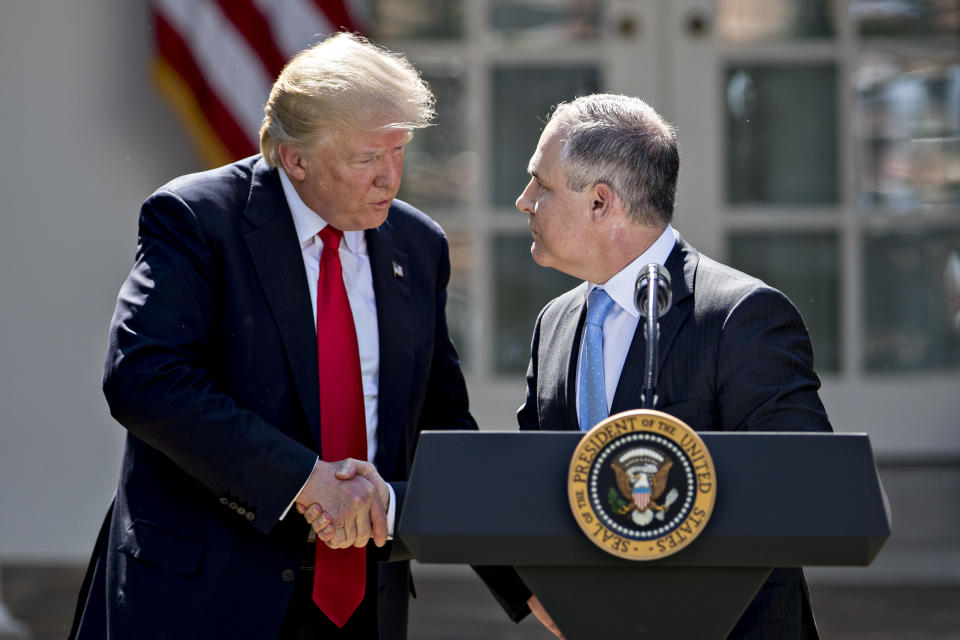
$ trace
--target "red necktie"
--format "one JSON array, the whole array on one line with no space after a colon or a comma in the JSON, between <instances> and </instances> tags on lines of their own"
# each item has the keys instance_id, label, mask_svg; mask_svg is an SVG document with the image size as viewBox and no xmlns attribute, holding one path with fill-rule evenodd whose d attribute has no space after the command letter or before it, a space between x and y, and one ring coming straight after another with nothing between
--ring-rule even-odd
<instances>
[{"instance_id":1,"label":"red necktie","mask_svg":"<svg viewBox=\"0 0 960 640\"><path fill-rule=\"evenodd\" d=\"M343 232L328 225L319 232L323 247L320 259L317 298L317 327L322 459L332 463L347 457L363 460L367 459L366 425L360 363L356 331L342 275L342 266L338 251ZM343 626L363 599L366 567L364 548L331 549L318 539L316 543L313 598L318 607L339 627Z\"/></svg>"}]
</instances>

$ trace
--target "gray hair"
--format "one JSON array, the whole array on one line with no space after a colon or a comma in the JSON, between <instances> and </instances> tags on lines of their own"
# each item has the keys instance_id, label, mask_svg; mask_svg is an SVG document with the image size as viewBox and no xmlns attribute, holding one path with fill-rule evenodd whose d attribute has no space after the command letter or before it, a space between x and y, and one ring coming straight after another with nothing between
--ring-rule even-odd
<instances>
[{"instance_id":1,"label":"gray hair","mask_svg":"<svg viewBox=\"0 0 960 640\"><path fill-rule=\"evenodd\" d=\"M282 143L301 146L308 145L333 131L356 129L372 126L408 130L429 126L434 114L435 97L412 64L401 54L394 53L373 44L358 35L342 32L296 54L286 65L274 84L264 110L265 114L260 131L260 149L269 166L279 166L278 145Z\"/></svg>"},{"instance_id":2,"label":"gray hair","mask_svg":"<svg viewBox=\"0 0 960 640\"><path fill-rule=\"evenodd\" d=\"M589 185L600 182L609 185L624 202L627 212L634 221L645 226L660 226L672 220L679 167L679 152L674 128L642 100L628 96L608 94L594 94L557 105L550 118L566 126L566 139L560 153L560 162L566 174L568 188L580 192Z\"/></svg>"}]
</instances>

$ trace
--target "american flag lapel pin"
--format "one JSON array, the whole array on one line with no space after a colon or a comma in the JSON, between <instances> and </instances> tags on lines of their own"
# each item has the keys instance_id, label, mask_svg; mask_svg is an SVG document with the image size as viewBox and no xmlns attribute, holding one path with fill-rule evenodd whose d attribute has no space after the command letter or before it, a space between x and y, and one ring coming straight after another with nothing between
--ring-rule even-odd
<instances>
[{"instance_id":1,"label":"american flag lapel pin","mask_svg":"<svg viewBox=\"0 0 960 640\"><path fill-rule=\"evenodd\" d=\"M403 278L403 271L402 267L396 261L392 262L393 269L393 273L396 278Z\"/></svg>"}]
</instances>

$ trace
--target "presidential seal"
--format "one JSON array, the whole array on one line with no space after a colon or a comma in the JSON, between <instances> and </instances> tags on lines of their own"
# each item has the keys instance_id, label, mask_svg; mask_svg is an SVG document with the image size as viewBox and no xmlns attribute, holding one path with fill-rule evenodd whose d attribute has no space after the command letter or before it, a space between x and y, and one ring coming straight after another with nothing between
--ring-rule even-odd
<instances>
[{"instance_id":1,"label":"presidential seal","mask_svg":"<svg viewBox=\"0 0 960 640\"><path fill-rule=\"evenodd\" d=\"M717 486L713 461L702 440L692 428L668 414L653 410L633 410L610 416L586 433L574 452L568 475L568 497L574 517L589 539L609 553L632 560L652 560L673 554L689 544L702 532L713 510Z\"/></svg>"}]
</instances>

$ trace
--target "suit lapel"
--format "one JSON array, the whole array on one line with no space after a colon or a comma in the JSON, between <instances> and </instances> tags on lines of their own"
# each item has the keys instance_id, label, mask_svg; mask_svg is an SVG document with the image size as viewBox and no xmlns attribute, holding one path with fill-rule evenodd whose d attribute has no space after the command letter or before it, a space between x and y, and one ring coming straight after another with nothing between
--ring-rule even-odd
<instances>
[{"instance_id":1,"label":"suit lapel","mask_svg":"<svg viewBox=\"0 0 960 640\"><path fill-rule=\"evenodd\" d=\"M658 374L663 371L666 362L680 329L692 311L694 279L699 258L699 254L678 235L677 243L667 261L666 266L671 276L671 282L673 301L673 310L660 319L660 342L658 354Z\"/></svg>"},{"instance_id":2,"label":"suit lapel","mask_svg":"<svg viewBox=\"0 0 960 640\"><path fill-rule=\"evenodd\" d=\"M292 372L297 391L319 451L320 447L319 400L319 384L316 335L307 280L295 227L277 174L260 159L254 165L250 195L244 214L254 228L245 234L244 238L262 288L278 328Z\"/></svg>"},{"instance_id":3,"label":"suit lapel","mask_svg":"<svg viewBox=\"0 0 960 640\"><path fill-rule=\"evenodd\" d=\"M585 282L581 295L576 298L574 303L565 311L557 332L557 353L560 359L555 368L559 376L554 393L559 400L557 408L558 415L564 416L565 420L557 420L563 430L579 431L579 424L577 412L577 367L581 342L582 328L585 321L587 286ZM541 343L540 349L545 348Z\"/></svg>"},{"instance_id":4,"label":"suit lapel","mask_svg":"<svg viewBox=\"0 0 960 640\"><path fill-rule=\"evenodd\" d=\"M660 332L657 369L658 379L680 329L692 311L693 297L693 286L699 254L678 235L677 241L667 260L665 265L670 275L673 300L673 307L659 320ZM646 375L646 338L643 319L641 318L629 349L612 403L611 414L631 409L638 408Z\"/></svg>"},{"instance_id":5,"label":"suit lapel","mask_svg":"<svg viewBox=\"0 0 960 640\"><path fill-rule=\"evenodd\" d=\"M410 309L411 299L409 279L417 276L410 271L406 253L395 246L392 226L389 219L378 228L369 230L365 233L371 266L378 318L379 346L378 417L376 467L383 478L392 478L403 429L403 416L407 415L407 407L412 379L414 358L414 312Z\"/></svg>"}]
</instances>

